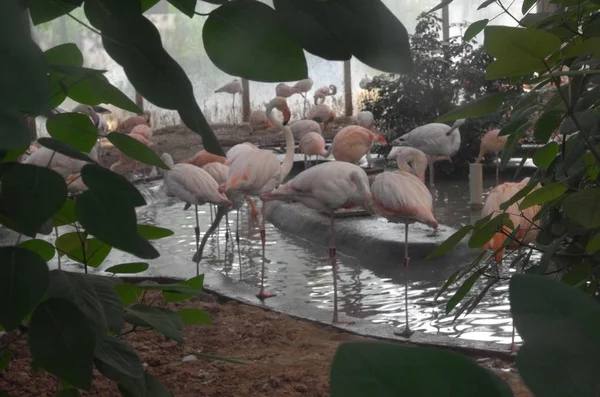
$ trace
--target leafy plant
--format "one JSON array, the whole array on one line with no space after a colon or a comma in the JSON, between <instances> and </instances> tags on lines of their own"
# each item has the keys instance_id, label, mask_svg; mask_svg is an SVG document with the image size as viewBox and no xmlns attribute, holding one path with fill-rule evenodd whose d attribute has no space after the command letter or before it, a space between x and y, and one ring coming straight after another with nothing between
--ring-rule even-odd
<instances>
[{"instance_id":1,"label":"leafy plant","mask_svg":"<svg viewBox=\"0 0 600 397\"><path fill-rule=\"evenodd\" d=\"M60 396L78 395L77 389L90 389L94 368L117 384L123 396L171 395L158 380L145 371L136 352L124 341L123 336L141 330L154 330L177 342L184 343L181 331L185 324L207 324L211 318L201 310L187 309L175 312L146 301L146 291L153 291L164 303L179 302L202 292L203 275L171 285L130 285L117 278L91 274L90 268L100 268L113 248L145 259L154 259L160 255L150 241L168 236L172 231L150 225L139 225L135 209L147 204L143 196L128 180L98 165L89 155L99 135L87 117L77 113L51 114L67 97L86 106L107 103L138 114L141 110L103 75L106 71L83 67L83 56L75 44L66 43L42 52L32 39L22 15L27 12L36 26L65 15L89 34L101 35L104 49L123 69L136 90L156 106L177 111L185 125L202 136L204 149L216 154L224 153L195 99L191 82L180 65L165 50L158 30L143 13L159 2L155 0L34 0L28 1L6 0L0 17L0 47L5 78L0 81L0 225L19 233L17 245L0 247L0 326L8 332L26 332L32 357L32 366L58 377L65 386ZM205 49L217 67L240 77L263 81L299 80L308 76L304 50L330 60L346 60L354 56L365 63L388 72L405 72L413 67L405 28L380 1L347 0L343 3L314 0L275 1L275 9L254 0L204 0L219 6L207 16L202 33ZM51 137L38 139L39 144L65 156L88 162L81 170L81 177L88 190L73 197L68 195L64 177L50 168L14 162L30 145L32 137L25 121L27 117L48 116L47 128ZM111 133L106 136L112 144L127 155L142 163L168 168L153 151L122 134ZM133 262L113 266L105 270L114 274L135 274L147 270L147 262ZM196 19L196 0L168 0L182 14ZM0 372L10 366L13 345L0 345ZM82 265L84 273L63 271L60 261L67 258ZM57 236L52 243L36 238L38 233L49 234L54 227ZM50 270L47 262L57 255L59 269ZM83 12L90 25L81 21ZM23 235L31 239L21 242ZM371 51L376 42L378 51Z\"/></svg>"}]
</instances>

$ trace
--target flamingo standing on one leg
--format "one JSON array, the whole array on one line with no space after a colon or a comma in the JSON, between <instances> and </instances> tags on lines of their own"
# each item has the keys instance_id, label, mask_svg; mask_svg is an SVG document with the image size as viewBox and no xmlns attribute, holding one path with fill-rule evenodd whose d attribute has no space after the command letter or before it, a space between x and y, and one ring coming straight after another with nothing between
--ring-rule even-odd
<instances>
[{"instance_id":1,"label":"flamingo standing on one leg","mask_svg":"<svg viewBox=\"0 0 600 397\"><path fill-rule=\"evenodd\" d=\"M270 122L275 126L283 130L286 141L286 149L285 160L281 165L278 159L272 152L263 150L251 150L237 158L229 168L228 182L219 187L219 191L224 193L237 192L246 195L258 195L272 190L279 186L292 169L294 154L294 138L290 129L286 126L289 121L291 113L285 98L277 97L269 102L266 111ZM256 296L262 300L275 295L264 291L266 233L265 228L265 207L263 202L262 211L262 220L260 230L262 246L262 260L260 292ZM273 117L273 109L277 109L283 113L283 123ZM203 246L195 255L194 258L201 258ZM215 222L219 221L219 213Z\"/></svg>"},{"instance_id":2,"label":"flamingo standing on one leg","mask_svg":"<svg viewBox=\"0 0 600 397\"><path fill-rule=\"evenodd\" d=\"M408 303L408 270L409 266L408 245L408 232L409 224L416 222L421 222L437 230L438 224L432 213L433 201L430 192L416 174L416 171L409 166L404 158L405 153L399 155L397 159L400 171L392 172L385 172L377 175L371 187L376 212L392 222L405 224L404 262L405 294L405 308L406 324L405 329L400 335L408 338L412 333L409 326Z\"/></svg>"},{"instance_id":3,"label":"flamingo standing on one leg","mask_svg":"<svg viewBox=\"0 0 600 397\"><path fill-rule=\"evenodd\" d=\"M421 126L414 129L397 139L394 143L404 146L410 146L418 149L427 154L430 173L429 180L430 189L434 190L434 164L439 156L452 157L458 152L461 142L459 127L464 124L465 119L458 119L451 127L442 123L432 123Z\"/></svg>"},{"instance_id":4,"label":"flamingo standing on one leg","mask_svg":"<svg viewBox=\"0 0 600 397\"><path fill-rule=\"evenodd\" d=\"M328 125L335 120L336 114L329 106L324 104L325 96L321 94L315 97L315 106L310 109L307 116L308 119L318 122L323 124L322 133L325 134L327 130Z\"/></svg>"},{"instance_id":5,"label":"flamingo standing on one leg","mask_svg":"<svg viewBox=\"0 0 600 397\"><path fill-rule=\"evenodd\" d=\"M294 88L298 91L303 98L304 99L303 104L303 115L306 115L306 107L307 103L306 94L312 89L314 82L310 77L307 78L299 81L292 87Z\"/></svg>"},{"instance_id":6,"label":"flamingo standing on one leg","mask_svg":"<svg viewBox=\"0 0 600 397\"><path fill-rule=\"evenodd\" d=\"M212 203L224 207L230 206L231 202L224 194L218 191L218 184L206 171L198 167L184 163L174 164L172 157L167 153L163 153L161 159L171 170L165 170L164 177L164 185L167 196L176 197L185 202L195 206L195 210L196 224L195 231L197 250L199 247L199 238L200 232L198 214L198 205L202 205L206 203ZM199 273L199 261L196 261L197 276Z\"/></svg>"},{"instance_id":7,"label":"flamingo standing on one leg","mask_svg":"<svg viewBox=\"0 0 600 397\"><path fill-rule=\"evenodd\" d=\"M330 147L330 151L337 161L343 161L357 164L363 156L367 155L367 159L368 167L371 167L372 159L370 155L370 151L374 143L388 144L386 138L380 134L372 132L365 128L358 126L353 125L342 128L335 136Z\"/></svg>"},{"instance_id":8,"label":"flamingo standing on one leg","mask_svg":"<svg viewBox=\"0 0 600 397\"><path fill-rule=\"evenodd\" d=\"M333 323L338 323L337 288L337 272L335 238L335 211L341 208L350 208L356 206L361 206L371 213L373 212L372 196L370 191L368 178L364 170L356 165L345 162L329 162L314 166L302 172L292 180L269 193L265 193L260 196L263 201L277 200L290 201L297 201L310 208L329 214L330 220L330 231L329 254L332 266L334 295L334 304Z\"/></svg>"},{"instance_id":9,"label":"flamingo standing on one leg","mask_svg":"<svg viewBox=\"0 0 600 397\"><path fill-rule=\"evenodd\" d=\"M234 146L227 151L226 156L226 161L224 165L231 166L236 159L246 153L252 150L258 150L258 147L250 142L244 142ZM258 210L255 203L250 196L246 196L246 200L251 210L251 215L254 219L258 217ZM239 222L239 211L237 217L237 222ZM239 237L235 237L238 239L239 243Z\"/></svg>"},{"instance_id":10,"label":"flamingo standing on one leg","mask_svg":"<svg viewBox=\"0 0 600 397\"><path fill-rule=\"evenodd\" d=\"M299 143L300 152L304 153L304 157L305 169L309 168L309 164L312 155L318 156L327 157L328 153L325 147L325 141L323 137L319 133L315 132L309 132L303 136ZM308 163L307 160L307 155L308 157Z\"/></svg>"},{"instance_id":11,"label":"flamingo standing on one leg","mask_svg":"<svg viewBox=\"0 0 600 397\"><path fill-rule=\"evenodd\" d=\"M529 244L535 241L539 231L539 221L534 221L535 217L542 207L537 204L521 211L520 206L523 199L519 200L513 204L504 211L500 208L501 204L509 200L529 183L530 178L524 178L521 182L515 183L511 182L507 182L497 186L491 190L484 203L481 215L483 219L493 213L492 217L505 212L509 215L509 218L515 228L519 228L514 238L507 247L512 248L520 248L518 241L522 243ZM502 225L502 231L494 234L492 238L483 246L483 250L490 249L494 252L495 261L499 264L502 262L506 248L503 244L507 237L512 235L514 230L508 226ZM513 323L511 349L511 353L516 352L516 346L514 340L515 332Z\"/></svg>"},{"instance_id":12,"label":"flamingo standing on one leg","mask_svg":"<svg viewBox=\"0 0 600 397\"><path fill-rule=\"evenodd\" d=\"M232 118L235 123L235 98L236 94L243 94L243 88L242 84L239 79L235 79L214 91L217 93L227 93L232 95Z\"/></svg>"},{"instance_id":13,"label":"flamingo standing on one leg","mask_svg":"<svg viewBox=\"0 0 600 397\"><path fill-rule=\"evenodd\" d=\"M495 157L496 167L496 185L499 185L499 172L500 164L499 153L503 151L505 147L507 140L507 136L499 136L500 130L498 129L493 129L486 132L484 136L481 139L480 147L480 151L475 163L480 163L486 153L494 153Z\"/></svg>"}]
</instances>

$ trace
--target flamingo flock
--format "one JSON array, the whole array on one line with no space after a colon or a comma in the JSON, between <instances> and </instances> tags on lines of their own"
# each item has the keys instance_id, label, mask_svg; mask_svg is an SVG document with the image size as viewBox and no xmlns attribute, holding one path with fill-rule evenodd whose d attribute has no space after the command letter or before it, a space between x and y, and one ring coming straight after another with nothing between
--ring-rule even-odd
<instances>
[{"instance_id":1,"label":"flamingo flock","mask_svg":"<svg viewBox=\"0 0 600 397\"><path fill-rule=\"evenodd\" d=\"M371 150L375 144L388 145L386 137L377 131L373 113L361 110L355 117L356 125L345 126L335 135L328 151L323 135L337 116L325 102L326 97L335 95L337 88L333 85L320 87L313 92L314 104L306 118L290 123L291 111L286 100L297 93L303 97L306 112L307 97L315 82L309 78L290 85L283 83L276 86L276 97L263 109L252 111L250 123L253 129L269 127L280 131L285 137L285 157L282 163L271 151L263 150L250 142L237 144L227 151L226 156L217 156L203 149L176 164L169 153L163 153L161 158L170 169L164 171L163 184L166 195L185 202L184 210L194 205L196 250L193 259L198 274L206 240L230 211L237 210L236 237L239 255L239 209L247 202L253 218L260 218L259 226L262 252L259 290L256 296L262 301L277 295L265 289L266 261L265 204L269 201L293 201L329 216L329 256L333 279L333 324L350 324L339 321L338 304L338 277L335 235L335 215L338 210L359 207L371 214L380 216L391 222L404 224L404 256L401 262L404 270L405 328L399 335L410 337L408 305L409 253L409 225L418 222L437 230L438 224L433 212L434 164L439 161L451 161L461 146L460 128L466 120L459 119L451 126L439 123L432 123L416 128L397 139L387 158L396 161L397 170L380 172L371 183L364 169L358 165L364 156L367 160L367 168L372 166ZM68 157L44 147L31 146L24 162L52 168L64 177L70 193L87 190L80 176L81 169L87 162ZM508 210L519 239L530 242L535 239L539 225L531 221L540 209L537 205L521 213L516 202ZM482 216L500 213L500 205L525 186L528 182L498 184L499 165L497 161L496 172L497 185L486 198ZM149 147L154 146L149 114L132 117L119 124L116 131L127 135ZM501 136L497 128L484 134L476 162L480 162L487 153L493 153L497 159L506 144L506 137ZM506 236L515 231L505 227L482 247L493 251L496 261L500 262L504 255ZM80 105L73 110L88 115L101 134L107 131L104 108ZM211 206L211 225L201 242L198 206L206 204ZM305 170L286 182L292 168L296 143L304 158ZM241 82L234 80L214 92L233 94L232 111L235 111L235 95L243 92ZM109 167L114 171L127 164L137 167L136 161L120 152L119 160ZM331 154L336 161L313 165L312 156L328 158ZM91 159L98 161L97 147L88 152ZM260 212L251 196L257 196L262 202ZM429 168L429 190L425 184L425 173ZM275 109L283 115L283 121L276 118ZM212 215L213 206L216 207L214 222Z\"/></svg>"}]
</instances>

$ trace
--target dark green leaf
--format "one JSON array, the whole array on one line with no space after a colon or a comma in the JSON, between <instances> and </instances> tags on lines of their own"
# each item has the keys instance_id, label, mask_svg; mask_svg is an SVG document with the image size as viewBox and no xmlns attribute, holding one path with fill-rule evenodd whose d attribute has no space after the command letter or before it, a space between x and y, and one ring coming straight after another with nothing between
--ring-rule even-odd
<instances>
[{"instance_id":1,"label":"dark green leaf","mask_svg":"<svg viewBox=\"0 0 600 397\"><path fill-rule=\"evenodd\" d=\"M535 138L542 142L547 142L550 138L553 133L559 128L563 116L563 112L556 110L550 110L541 114L535 125L534 134Z\"/></svg>"},{"instance_id":2,"label":"dark green leaf","mask_svg":"<svg viewBox=\"0 0 600 397\"><path fill-rule=\"evenodd\" d=\"M44 54L46 60L49 64L64 65L70 65L80 67L82 67L84 61L83 56L76 44L72 43L64 43L51 48L45 51Z\"/></svg>"},{"instance_id":3,"label":"dark green leaf","mask_svg":"<svg viewBox=\"0 0 600 397\"><path fill-rule=\"evenodd\" d=\"M119 279L93 275L87 275L87 279L94 288L95 291L103 308L107 322L108 328L115 333L119 333L122 329L124 324L123 313L123 305L120 297L115 288L115 286L121 283Z\"/></svg>"},{"instance_id":4,"label":"dark green leaf","mask_svg":"<svg viewBox=\"0 0 600 397\"><path fill-rule=\"evenodd\" d=\"M6 350L1 352L0 353L0 372L4 371L8 366L12 360L13 356L12 352L10 350Z\"/></svg>"},{"instance_id":5,"label":"dark green leaf","mask_svg":"<svg viewBox=\"0 0 600 397\"><path fill-rule=\"evenodd\" d=\"M487 7L491 4L495 3L496 0L486 0L478 6L477 10L479 10Z\"/></svg>"},{"instance_id":6,"label":"dark green leaf","mask_svg":"<svg viewBox=\"0 0 600 397\"><path fill-rule=\"evenodd\" d=\"M188 308L180 309L177 313L180 317L184 325L197 324L210 324L211 320L210 315L206 312L198 309Z\"/></svg>"},{"instance_id":7,"label":"dark green leaf","mask_svg":"<svg viewBox=\"0 0 600 397\"><path fill-rule=\"evenodd\" d=\"M274 82L298 80L306 78L308 74L307 64L302 48L288 36L279 30L278 14L270 7L265 4L253 0L228 2L211 12L204 24L202 36L206 52L213 63L225 73L255 81ZM248 61L252 55L254 61Z\"/></svg>"},{"instance_id":8,"label":"dark green leaf","mask_svg":"<svg viewBox=\"0 0 600 397\"><path fill-rule=\"evenodd\" d=\"M143 272L147 270L150 264L143 262L136 262L134 263L126 263L112 266L104 270L106 272L118 274L132 274L139 273Z\"/></svg>"},{"instance_id":9,"label":"dark green leaf","mask_svg":"<svg viewBox=\"0 0 600 397\"><path fill-rule=\"evenodd\" d=\"M14 330L39 302L45 294L48 287L48 267L41 257L27 248L3 247L0 250L0 302L0 326L9 331Z\"/></svg>"},{"instance_id":10,"label":"dark green leaf","mask_svg":"<svg viewBox=\"0 0 600 397\"><path fill-rule=\"evenodd\" d=\"M168 170L169 168L159 157L157 154L148 147L142 143L128 135L116 132L113 132L108 135L108 140L119 150L128 156L136 160L146 164L156 166Z\"/></svg>"},{"instance_id":11,"label":"dark green leaf","mask_svg":"<svg viewBox=\"0 0 600 397\"><path fill-rule=\"evenodd\" d=\"M443 0L443 1L428 11L426 14L429 14L442 9L447 6L453 2L453 0Z\"/></svg>"},{"instance_id":12,"label":"dark green leaf","mask_svg":"<svg viewBox=\"0 0 600 397\"><path fill-rule=\"evenodd\" d=\"M470 41L482 31L487 25L489 21L489 19L482 19L471 24L467 29L464 34L464 40L466 41Z\"/></svg>"},{"instance_id":13,"label":"dark green leaf","mask_svg":"<svg viewBox=\"0 0 600 397\"><path fill-rule=\"evenodd\" d=\"M72 11L78 7L83 3L83 0L28 0L27 2L31 16L34 25L38 25L47 22L51 21Z\"/></svg>"},{"instance_id":14,"label":"dark green leaf","mask_svg":"<svg viewBox=\"0 0 600 397\"><path fill-rule=\"evenodd\" d=\"M47 120L46 126L49 134L54 138L69 145L78 150L88 153L92 150L98 137L97 129L93 124L89 116L79 113L60 113L53 116Z\"/></svg>"},{"instance_id":15,"label":"dark green leaf","mask_svg":"<svg viewBox=\"0 0 600 397\"><path fill-rule=\"evenodd\" d=\"M176 312L164 308L151 306L140 304L136 304L125 311L124 317L126 321L134 325L144 326L153 328L167 337L181 343L185 343L181 335L181 331L183 328L183 322Z\"/></svg>"},{"instance_id":16,"label":"dark green leaf","mask_svg":"<svg viewBox=\"0 0 600 397\"><path fill-rule=\"evenodd\" d=\"M108 336L97 344L95 354L96 359L102 362L104 367L109 366L114 373L119 373L122 377L126 377L140 379L144 378L144 371L142 363L135 350L123 341L113 336ZM120 380L109 377L117 382Z\"/></svg>"},{"instance_id":17,"label":"dark green leaf","mask_svg":"<svg viewBox=\"0 0 600 397\"><path fill-rule=\"evenodd\" d=\"M444 284L436 294L434 301L436 301L441 295L443 293L457 280L458 276L461 271L461 269L457 269L454 273L451 274Z\"/></svg>"},{"instance_id":18,"label":"dark green leaf","mask_svg":"<svg viewBox=\"0 0 600 397\"><path fill-rule=\"evenodd\" d=\"M536 4L538 0L523 0L521 11L523 15L527 15L525 14Z\"/></svg>"},{"instance_id":19,"label":"dark green leaf","mask_svg":"<svg viewBox=\"0 0 600 397\"><path fill-rule=\"evenodd\" d=\"M89 277L84 274L73 273L60 270L54 270L50 272L50 280L48 290L48 295L52 298L63 299L73 304L86 316L96 335L96 340L100 340L107 335L108 330L107 321L104 310L93 284L89 281Z\"/></svg>"},{"instance_id":20,"label":"dark green leaf","mask_svg":"<svg viewBox=\"0 0 600 397\"><path fill-rule=\"evenodd\" d=\"M483 226L479 228L476 227L471 236L468 242L468 246L471 248L480 248L492 238L496 232L498 232L502 226L511 226L511 229L515 226L510 225L512 224L507 213L502 213L495 216L488 222Z\"/></svg>"},{"instance_id":21,"label":"dark green leaf","mask_svg":"<svg viewBox=\"0 0 600 397\"><path fill-rule=\"evenodd\" d=\"M79 196L76 202L75 212L78 220L87 231L103 242L113 247L133 254L144 259L153 259L159 256L158 251L147 241L138 234L136 228L137 224L135 211L133 206L129 207L116 203L112 205L100 200L90 191L86 191Z\"/></svg>"},{"instance_id":22,"label":"dark green leaf","mask_svg":"<svg viewBox=\"0 0 600 397\"><path fill-rule=\"evenodd\" d=\"M450 298L446 305L446 314L450 313L462 300L469 292L485 270L488 266L485 266L481 269L476 269L474 273L470 277L466 279L463 283L457 290L454 295Z\"/></svg>"},{"instance_id":23,"label":"dark green leaf","mask_svg":"<svg viewBox=\"0 0 600 397\"><path fill-rule=\"evenodd\" d=\"M324 59L335 61L341 61L350 59L352 55L349 50L344 48L343 43L339 41L335 34L330 31L327 27L319 23L307 7L311 5L306 2L300 3L296 1L282 0L274 0L273 3L281 23L280 29L287 33L292 37L308 52Z\"/></svg>"},{"instance_id":24,"label":"dark green leaf","mask_svg":"<svg viewBox=\"0 0 600 397\"><path fill-rule=\"evenodd\" d=\"M68 301L61 299L50 298L39 305L33 313L29 325L28 340L33 359L37 365L60 378L79 388L88 390L91 384L93 372L93 362L95 343L95 335L86 317L75 305Z\"/></svg>"},{"instance_id":25,"label":"dark green leaf","mask_svg":"<svg viewBox=\"0 0 600 397\"><path fill-rule=\"evenodd\" d=\"M159 2L159 0L141 0L142 7L141 12L142 10L142 14L151 8Z\"/></svg>"},{"instance_id":26,"label":"dark green leaf","mask_svg":"<svg viewBox=\"0 0 600 397\"><path fill-rule=\"evenodd\" d=\"M331 370L331 397L351 397L380 396L443 397L513 397L510 387L494 374L463 355L444 350L431 348L404 346L389 343L351 342L340 345L335 354Z\"/></svg>"},{"instance_id":27,"label":"dark green leaf","mask_svg":"<svg viewBox=\"0 0 600 397\"><path fill-rule=\"evenodd\" d=\"M38 139L38 143L43 146L69 157L80 160L92 163L96 163L92 158L67 144L60 141L56 139L48 137L43 137Z\"/></svg>"},{"instance_id":28,"label":"dark green leaf","mask_svg":"<svg viewBox=\"0 0 600 397\"><path fill-rule=\"evenodd\" d=\"M106 202L112 202L116 204L137 207L146 205L145 199L135 186L124 177L107 169L97 165L85 165L81 171L81 175L84 182L88 187L89 191L96 197Z\"/></svg>"},{"instance_id":29,"label":"dark green leaf","mask_svg":"<svg viewBox=\"0 0 600 397\"><path fill-rule=\"evenodd\" d=\"M533 162L538 168L547 169L554 160L558 154L559 150L559 145L555 142L550 142L541 148L537 149L533 157Z\"/></svg>"},{"instance_id":30,"label":"dark green leaf","mask_svg":"<svg viewBox=\"0 0 600 397\"><path fill-rule=\"evenodd\" d=\"M73 247L67 254L69 258L93 268L98 268L110 253L112 249L110 246L95 238L89 238L84 241L84 246L80 243Z\"/></svg>"},{"instance_id":31,"label":"dark green leaf","mask_svg":"<svg viewBox=\"0 0 600 397\"><path fill-rule=\"evenodd\" d=\"M564 135L568 135L579 131L578 125L580 126L584 133L591 134L595 134L598 130L598 124L600 121L600 110L596 109L590 109L584 111L575 113L572 117L566 118L560 126L560 133ZM577 123L574 121L577 120Z\"/></svg>"},{"instance_id":32,"label":"dark green leaf","mask_svg":"<svg viewBox=\"0 0 600 397\"><path fill-rule=\"evenodd\" d=\"M23 14L19 1L15 0L2 1L2 11L0 15L0 37L4 38L0 44L0 53L3 59L2 72L3 77L0 86L0 108L5 112L20 111L35 115L44 114L49 108L50 93L47 64L43 53L31 38L29 23L24 23Z\"/></svg>"},{"instance_id":33,"label":"dark green leaf","mask_svg":"<svg viewBox=\"0 0 600 397\"><path fill-rule=\"evenodd\" d=\"M25 230L34 232L53 216L56 212L61 209L66 199L67 191L64 179L56 172L47 168L26 164L15 164L2 178L2 187L1 198L2 206L16 223Z\"/></svg>"},{"instance_id":34,"label":"dark green leaf","mask_svg":"<svg viewBox=\"0 0 600 397\"><path fill-rule=\"evenodd\" d=\"M593 236L588 243L586 247L586 253L589 254L593 254L597 251L600 250L600 233Z\"/></svg>"},{"instance_id":35,"label":"dark green leaf","mask_svg":"<svg viewBox=\"0 0 600 397\"><path fill-rule=\"evenodd\" d=\"M99 0L87 0L84 9L89 22L104 33L103 42L105 49L116 62L123 66L128 79L143 97L157 106L167 109L178 110L183 123L189 128L202 136L203 145L206 150L217 155L224 155L224 152L196 102L192 85L186 74L179 64L164 50L157 28L149 20L138 13L122 13L122 2L112 3L105 1L101 4Z\"/></svg>"},{"instance_id":36,"label":"dark green leaf","mask_svg":"<svg viewBox=\"0 0 600 397\"><path fill-rule=\"evenodd\" d=\"M437 119L438 122L451 121L463 118L467 118L483 116L496 111L501 107L504 101L510 94L505 92L494 92L496 93L487 94L464 105L462 105L448 112Z\"/></svg>"},{"instance_id":37,"label":"dark green leaf","mask_svg":"<svg viewBox=\"0 0 600 397\"><path fill-rule=\"evenodd\" d=\"M432 259L445 254L455 247L473 228L471 225L465 225L451 236L447 238L444 242L434 249L425 259Z\"/></svg>"},{"instance_id":38,"label":"dark green leaf","mask_svg":"<svg viewBox=\"0 0 600 397\"><path fill-rule=\"evenodd\" d=\"M497 59L487 67L486 78L491 79L503 77L519 76L530 73L546 70L545 58L552 53L559 50L561 43L559 38L550 33L541 30L502 26L488 26L485 30L484 47L488 53ZM512 61L519 58L519 62Z\"/></svg>"},{"instance_id":39,"label":"dark green leaf","mask_svg":"<svg viewBox=\"0 0 600 397\"><path fill-rule=\"evenodd\" d=\"M195 12L196 4L197 0L167 0L180 11L191 18L192 17L194 16Z\"/></svg>"},{"instance_id":40,"label":"dark green leaf","mask_svg":"<svg viewBox=\"0 0 600 397\"><path fill-rule=\"evenodd\" d=\"M140 224L136 227L139 234L143 237L149 240L153 240L160 239L171 236L175 233L172 230L151 225Z\"/></svg>"},{"instance_id":41,"label":"dark green leaf","mask_svg":"<svg viewBox=\"0 0 600 397\"><path fill-rule=\"evenodd\" d=\"M85 241L87 237L86 232L69 232L61 235L56 239L55 244L60 257L66 255L80 247Z\"/></svg>"},{"instance_id":42,"label":"dark green leaf","mask_svg":"<svg viewBox=\"0 0 600 397\"><path fill-rule=\"evenodd\" d=\"M116 284L115 289L120 297L121 301L123 305L128 305L133 303L137 301L143 294L143 290L137 286L130 284L124 283L122 284Z\"/></svg>"},{"instance_id":43,"label":"dark green leaf","mask_svg":"<svg viewBox=\"0 0 600 397\"><path fill-rule=\"evenodd\" d=\"M0 150L12 150L24 148L28 148L32 139L30 131L26 123L22 113L2 108L0 110Z\"/></svg>"},{"instance_id":44,"label":"dark green leaf","mask_svg":"<svg viewBox=\"0 0 600 397\"><path fill-rule=\"evenodd\" d=\"M20 243L18 247L25 248L36 253L45 261L49 261L53 258L55 254L55 250L54 246L50 243L44 240L36 239L30 239L32 240L27 240Z\"/></svg>"},{"instance_id":45,"label":"dark green leaf","mask_svg":"<svg viewBox=\"0 0 600 397\"><path fill-rule=\"evenodd\" d=\"M490 279L486 285L479 294L475 297L473 301L469 304L465 314L466 315L470 314L477 306L485 296L491 287L492 287L498 283L498 279Z\"/></svg>"},{"instance_id":46,"label":"dark green leaf","mask_svg":"<svg viewBox=\"0 0 600 397\"><path fill-rule=\"evenodd\" d=\"M555 183L546 185L534 190L525 197L519 206L521 210L524 210L535 205L539 205L555 199L563 195L567 191L567 186L563 184L559 183Z\"/></svg>"},{"instance_id":47,"label":"dark green leaf","mask_svg":"<svg viewBox=\"0 0 600 397\"><path fill-rule=\"evenodd\" d=\"M592 188L590 189L582 190L566 197L562 204L563 211L569 218L587 229L594 229L600 227L600 188Z\"/></svg>"},{"instance_id":48,"label":"dark green leaf","mask_svg":"<svg viewBox=\"0 0 600 397\"><path fill-rule=\"evenodd\" d=\"M163 290L163 298L165 302L180 302L188 299L194 296L203 296L204 275L202 274L181 282L182 283L174 284L181 287L175 288L175 290L179 292L174 292L174 289L169 290ZM184 293L185 291L191 292L193 293Z\"/></svg>"}]
</instances>

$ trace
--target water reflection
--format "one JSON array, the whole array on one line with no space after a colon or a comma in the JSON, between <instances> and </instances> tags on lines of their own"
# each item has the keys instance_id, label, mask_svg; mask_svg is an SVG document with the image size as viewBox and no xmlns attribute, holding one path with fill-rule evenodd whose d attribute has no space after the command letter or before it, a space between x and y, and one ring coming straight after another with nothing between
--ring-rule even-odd
<instances>
[{"instance_id":1,"label":"water reflection","mask_svg":"<svg viewBox=\"0 0 600 397\"><path fill-rule=\"evenodd\" d=\"M425 261L411 261L412 276L408 294L411 328L429 333L438 333L453 337L474 340L510 343L512 329L507 292L507 281L502 281L490 288L487 295L471 313L459 316L454 322L455 313L445 314L446 303L457 289L452 287L435 300L435 295L450 273L463 264L459 263L432 264ZM326 245L318 245L277 229L267 223L267 269L266 282L268 289L280 295L287 295L313 306L331 311L333 293L331 273ZM373 264L345 255L342 248L338 254L340 283L339 302L340 310L350 316L366 319L374 323L401 327L404 321L403 276L400 256L397 261ZM150 223L171 228L175 235L154 242L163 257L177 257L185 260L173 261L152 261L147 274L177 277L190 277L195 275L195 266L191 259L196 247L193 229L195 224L193 209L183 212L183 204L176 199L164 196L160 181L145 187L140 187L149 204L141 209L138 215L140 223ZM244 207L240 214L239 232L240 248L234 245L236 232L236 212L229 213L230 233L225 231L224 221L218 234L211 238L205 249L203 263L232 278L258 287L260 279L261 249L258 226ZM468 189L465 182L439 182L438 187L439 194L437 218L442 223L457 227L470 222L472 214L468 206ZM102 266L106 268L114 264L135 260L132 256L114 250ZM202 233L208 227L210 220L209 206L201 206L199 212ZM483 276L470 292L475 296L485 288L488 281ZM508 276L514 269L504 269L502 276ZM488 186L493 182L485 181Z\"/></svg>"}]
</instances>

